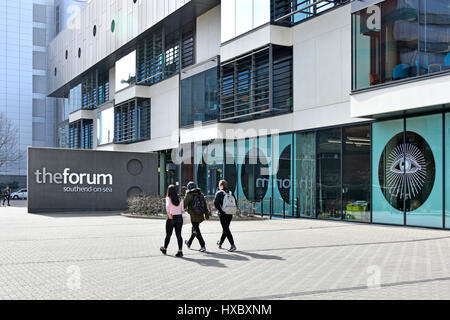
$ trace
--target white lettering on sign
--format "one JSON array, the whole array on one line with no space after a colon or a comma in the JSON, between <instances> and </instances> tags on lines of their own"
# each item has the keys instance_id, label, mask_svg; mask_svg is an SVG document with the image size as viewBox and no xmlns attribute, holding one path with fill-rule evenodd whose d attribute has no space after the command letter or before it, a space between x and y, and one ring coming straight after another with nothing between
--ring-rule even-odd
<instances>
[{"instance_id":1,"label":"white lettering on sign","mask_svg":"<svg viewBox=\"0 0 450 320\"><path fill-rule=\"evenodd\" d=\"M48 172L46 168L41 169L43 170L36 170L34 174L36 178L36 184L48 184L81 185L85 184L92 185L113 185L113 176L110 174L102 174L80 173L71 173L71 168L65 168L62 174L61 172L54 173Z\"/></svg>"}]
</instances>

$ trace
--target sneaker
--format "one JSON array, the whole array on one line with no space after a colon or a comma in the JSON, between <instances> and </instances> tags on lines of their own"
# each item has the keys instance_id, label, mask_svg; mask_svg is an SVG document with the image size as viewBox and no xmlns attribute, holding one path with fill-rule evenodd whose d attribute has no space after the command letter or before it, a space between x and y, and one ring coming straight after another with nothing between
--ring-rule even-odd
<instances>
[{"instance_id":1,"label":"sneaker","mask_svg":"<svg viewBox=\"0 0 450 320\"><path fill-rule=\"evenodd\" d=\"M176 255L176 257L183 257L183 252L179 251Z\"/></svg>"},{"instance_id":2,"label":"sneaker","mask_svg":"<svg viewBox=\"0 0 450 320\"><path fill-rule=\"evenodd\" d=\"M236 246L234 245L233 244L229 250L229 252L233 252L237 250Z\"/></svg>"},{"instance_id":3,"label":"sneaker","mask_svg":"<svg viewBox=\"0 0 450 320\"><path fill-rule=\"evenodd\" d=\"M206 247L202 247L200 250L200 252L206 252Z\"/></svg>"},{"instance_id":4,"label":"sneaker","mask_svg":"<svg viewBox=\"0 0 450 320\"><path fill-rule=\"evenodd\" d=\"M162 247L161 246L160 250L165 256L167 254L167 250Z\"/></svg>"},{"instance_id":5,"label":"sneaker","mask_svg":"<svg viewBox=\"0 0 450 320\"><path fill-rule=\"evenodd\" d=\"M220 241L217 241L218 248L221 249L222 249L222 244L221 246Z\"/></svg>"},{"instance_id":6,"label":"sneaker","mask_svg":"<svg viewBox=\"0 0 450 320\"><path fill-rule=\"evenodd\" d=\"M189 243L186 239L185 244L189 250L191 248L191 244L189 244Z\"/></svg>"}]
</instances>

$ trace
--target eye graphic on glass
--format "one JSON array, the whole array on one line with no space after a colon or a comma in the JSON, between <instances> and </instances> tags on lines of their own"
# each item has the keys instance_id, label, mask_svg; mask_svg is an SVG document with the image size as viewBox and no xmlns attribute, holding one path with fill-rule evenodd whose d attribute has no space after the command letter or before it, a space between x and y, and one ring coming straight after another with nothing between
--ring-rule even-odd
<instances>
[{"instance_id":1,"label":"eye graphic on glass","mask_svg":"<svg viewBox=\"0 0 450 320\"><path fill-rule=\"evenodd\" d=\"M387 172L387 182L391 189L391 194L398 196L399 194L403 193L406 183L406 194L413 198L421 191L424 185L427 173L425 158L423 154L415 145L409 144L403 144L396 147L390 154L387 161L387 168L390 168Z\"/></svg>"}]
</instances>

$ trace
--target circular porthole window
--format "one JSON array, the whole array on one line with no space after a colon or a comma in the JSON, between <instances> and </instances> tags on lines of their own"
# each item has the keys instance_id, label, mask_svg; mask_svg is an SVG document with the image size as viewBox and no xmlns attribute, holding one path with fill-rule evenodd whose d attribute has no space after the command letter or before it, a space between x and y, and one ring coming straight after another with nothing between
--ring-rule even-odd
<instances>
[{"instance_id":1,"label":"circular porthole window","mask_svg":"<svg viewBox=\"0 0 450 320\"><path fill-rule=\"evenodd\" d=\"M96 25L94 25L93 30L93 35L95 38L97 31L97 29Z\"/></svg>"},{"instance_id":2,"label":"circular porthole window","mask_svg":"<svg viewBox=\"0 0 450 320\"><path fill-rule=\"evenodd\" d=\"M81 55L81 48L79 48L78 52L78 56L80 59Z\"/></svg>"},{"instance_id":3,"label":"circular porthole window","mask_svg":"<svg viewBox=\"0 0 450 320\"><path fill-rule=\"evenodd\" d=\"M111 25L111 32L114 32L115 31L115 27L116 25L115 20L112 20Z\"/></svg>"}]
</instances>

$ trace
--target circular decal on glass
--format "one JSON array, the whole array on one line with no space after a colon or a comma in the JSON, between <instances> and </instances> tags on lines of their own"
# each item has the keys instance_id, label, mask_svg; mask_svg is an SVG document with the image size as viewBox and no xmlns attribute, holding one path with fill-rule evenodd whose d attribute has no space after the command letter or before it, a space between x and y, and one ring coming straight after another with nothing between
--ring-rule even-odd
<instances>
[{"instance_id":1,"label":"circular decal on glass","mask_svg":"<svg viewBox=\"0 0 450 320\"><path fill-rule=\"evenodd\" d=\"M406 132L406 142L403 141L403 133L398 134L389 141L382 154L379 165L379 175L380 185L387 201L395 208L401 211L412 211L416 210L424 204L430 195L434 186L435 176L435 160L431 148L424 138L413 132Z\"/></svg>"},{"instance_id":2,"label":"circular decal on glass","mask_svg":"<svg viewBox=\"0 0 450 320\"><path fill-rule=\"evenodd\" d=\"M241 168L241 183L243 192L248 201L258 202L262 200L265 196L268 190L270 182L270 177L267 173L269 168L267 158L260 149L254 148L247 153L245 157L244 163Z\"/></svg>"},{"instance_id":3,"label":"circular decal on glass","mask_svg":"<svg viewBox=\"0 0 450 320\"><path fill-rule=\"evenodd\" d=\"M288 145L283 151L280 156L278 168L276 184L282 198L287 204L290 204L291 177L291 145Z\"/></svg>"}]
</instances>

